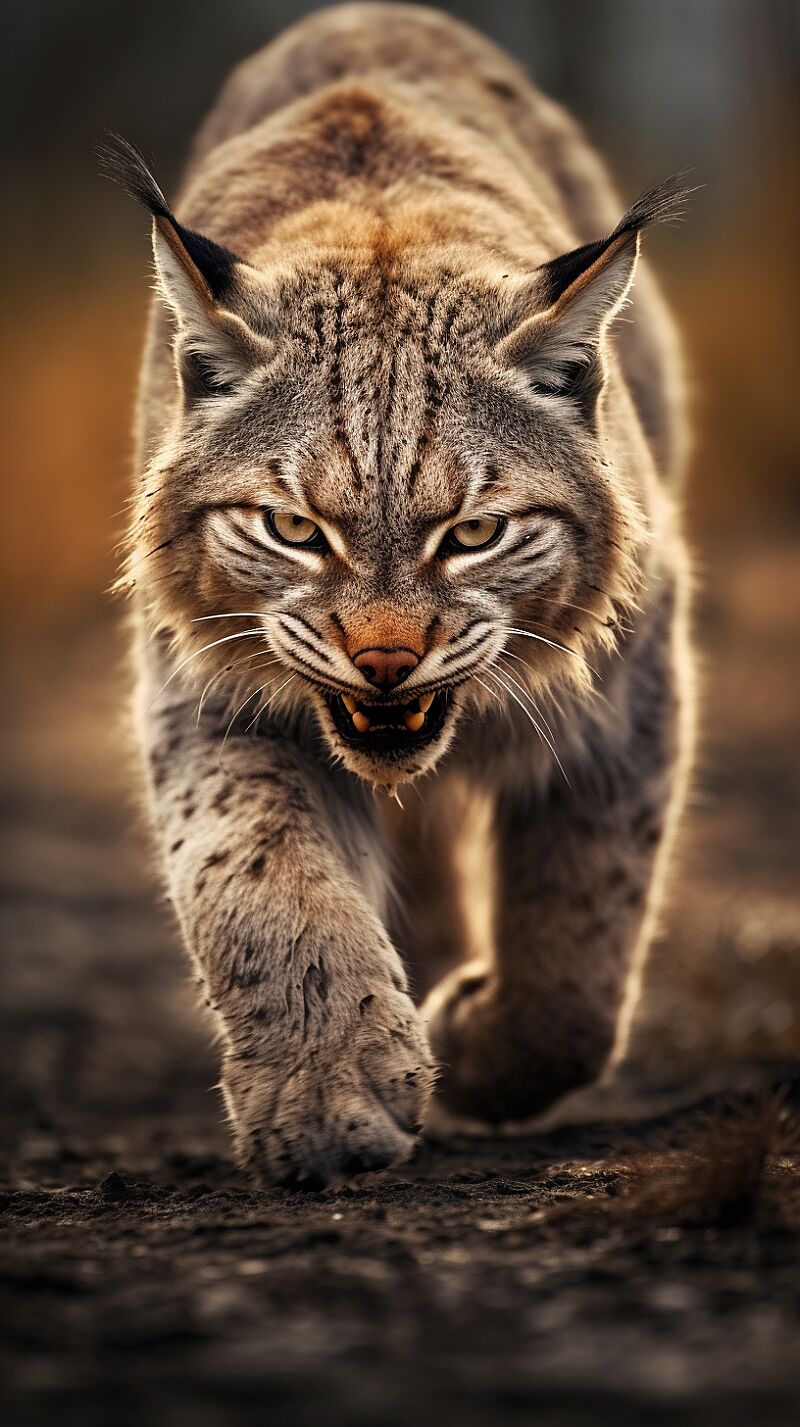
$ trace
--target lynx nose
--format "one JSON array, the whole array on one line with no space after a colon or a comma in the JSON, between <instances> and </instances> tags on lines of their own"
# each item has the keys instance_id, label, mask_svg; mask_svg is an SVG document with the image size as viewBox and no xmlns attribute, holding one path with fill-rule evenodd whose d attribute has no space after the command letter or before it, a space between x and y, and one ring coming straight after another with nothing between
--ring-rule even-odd
<instances>
[{"instance_id":1,"label":"lynx nose","mask_svg":"<svg viewBox=\"0 0 800 1427\"><path fill-rule=\"evenodd\" d=\"M402 683L419 663L419 657L411 648L401 647L397 648L375 648L362 650L353 657L353 663L370 683L380 688L392 688Z\"/></svg>"}]
</instances>

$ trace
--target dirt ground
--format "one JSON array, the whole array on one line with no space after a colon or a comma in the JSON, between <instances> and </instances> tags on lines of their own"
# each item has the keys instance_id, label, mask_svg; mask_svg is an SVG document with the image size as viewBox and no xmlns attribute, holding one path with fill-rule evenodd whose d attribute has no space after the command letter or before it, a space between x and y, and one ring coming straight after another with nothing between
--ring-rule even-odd
<instances>
[{"instance_id":1,"label":"dirt ground","mask_svg":"<svg viewBox=\"0 0 800 1427\"><path fill-rule=\"evenodd\" d=\"M792 583L787 575L767 615L757 561L737 571L722 612L707 600L702 633L715 658L706 714L712 734L682 860L680 905L654 956L631 1064L615 1085L586 1099L578 1122L516 1139L422 1145L411 1166L317 1195L253 1192L227 1159L209 1030L191 1003L184 967L130 794L132 761L119 728L125 686L121 640L111 618L91 615L76 634L13 654L14 695L4 710L5 942L0 1032L4 1068L1 1208L6 1420L10 1426L314 1423L598 1424L795 1423L799 1385L800 1145L789 1114L800 1101L798 1064L797 759L787 761L798 696L778 673ZM783 1111L762 1092L782 1083Z\"/></svg>"}]
</instances>

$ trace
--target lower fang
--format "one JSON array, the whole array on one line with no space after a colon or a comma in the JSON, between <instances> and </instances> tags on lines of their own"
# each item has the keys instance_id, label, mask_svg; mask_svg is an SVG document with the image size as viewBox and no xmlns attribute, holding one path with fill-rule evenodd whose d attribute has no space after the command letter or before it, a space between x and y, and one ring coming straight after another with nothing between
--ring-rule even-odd
<instances>
[{"instance_id":1,"label":"lower fang","mask_svg":"<svg viewBox=\"0 0 800 1427\"><path fill-rule=\"evenodd\" d=\"M365 734L370 728L370 718L358 710L351 715L353 723L357 731L361 734Z\"/></svg>"},{"instance_id":2,"label":"lower fang","mask_svg":"<svg viewBox=\"0 0 800 1427\"><path fill-rule=\"evenodd\" d=\"M418 700L419 707L423 714L426 714L434 700L435 696L434 692L430 692L420 696Z\"/></svg>"},{"instance_id":3,"label":"lower fang","mask_svg":"<svg viewBox=\"0 0 800 1427\"><path fill-rule=\"evenodd\" d=\"M404 721L405 725L410 731L415 733L420 731L424 724L425 720L425 712L420 712L414 713L408 712L404 714Z\"/></svg>"}]
</instances>

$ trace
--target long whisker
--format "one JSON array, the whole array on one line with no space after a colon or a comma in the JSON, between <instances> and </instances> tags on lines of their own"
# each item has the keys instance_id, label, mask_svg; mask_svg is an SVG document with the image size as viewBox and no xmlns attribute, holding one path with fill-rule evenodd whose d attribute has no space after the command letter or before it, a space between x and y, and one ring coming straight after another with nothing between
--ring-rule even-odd
<instances>
[{"instance_id":1,"label":"long whisker","mask_svg":"<svg viewBox=\"0 0 800 1427\"><path fill-rule=\"evenodd\" d=\"M219 763L221 765L226 743L232 727L239 715L250 701L259 695L267 685L265 685L250 692L233 714L227 726L221 745Z\"/></svg>"},{"instance_id":2,"label":"long whisker","mask_svg":"<svg viewBox=\"0 0 800 1427\"><path fill-rule=\"evenodd\" d=\"M199 726L206 698L213 684L225 674L236 668L240 667L244 664L248 664L253 667L268 667L278 661L273 658L264 663L260 661L254 666L253 661L257 658L257 654L251 654L240 660L236 661L213 674L206 684L201 694L198 704L196 726Z\"/></svg>"},{"instance_id":3,"label":"long whisker","mask_svg":"<svg viewBox=\"0 0 800 1427\"><path fill-rule=\"evenodd\" d=\"M256 725L265 711L280 692L288 686L298 675L292 674L284 683L279 686L269 698L258 710L254 718L244 732L249 732L252 727ZM277 675L271 682L272 684L281 675Z\"/></svg>"},{"instance_id":4,"label":"long whisker","mask_svg":"<svg viewBox=\"0 0 800 1427\"><path fill-rule=\"evenodd\" d=\"M503 702L499 695L480 679L479 675L473 675L474 680L481 685L481 687L503 707Z\"/></svg>"},{"instance_id":5,"label":"long whisker","mask_svg":"<svg viewBox=\"0 0 800 1427\"><path fill-rule=\"evenodd\" d=\"M501 651L503 659L513 659L522 664L526 668L530 671L530 666L524 658L514 653L506 647ZM554 695L550 689L549 696L554 706L559 712L563 712L563 708L558 699ZM593 690L593 697L603 703L607 704L607 699L603 692L599 690ZM549 725L541 709L536 705L532 699L536 711L548 728L549 730ZM508 669L504 672L509 673Z\"/></svg>"},{"instance_id":6,"label":"long whisker","mask_svg":"<svg viewBox=\"0 0 800 1427\"><path fill-rule=\"evenodd\" d=\"M507 634L513 634L528 638L545 644L576 659L587 667L597 678L602 678L599 674L580 653L564 645L538 634L516 627L503 627L503 632Z\"/></svg>"},{"instance_id":7,"label":"long whisker","mask_svg":"<svg viewBox=\"0 0 800 1427\"><path fill-rule=\"evenodd\" d=\"M226 673L231 671L234 666L229 665L213 674L204 687L201 693L197 708L196 723L196 727L199 727L200 722L206 697L214 683Z\"/></svg>"},{"instance_id":8,"label":"long whisker","mask_svg":"<svg viewBox=\"0 0 800 1427\"><path fill-rule=\"evenodd\" d=\"M534 699L530 690L524 683L517 679L513 671L508 669L503 664L503 672L512 682L529 702L534 712L541 720L544 726L552 738L554 737L553 732L543 712ZM506 655L502 654L497 656L495 662L499 663ZM525 663L521 659L520 662Z\"/></svg>"},{"instance_id":9,"label":"long whisker","mask_svg":"<svg viewBox=\"0 0 800 1427\"><path fill-rule=\"evenodd\" d=\"M536 719L512 690L499 675L496 670L487 669L485 671L499 686L503 688L520 707L534 727L538 735L550 750L568 786L570 786L569 781L557 752L552 741L543 730Z\"/></svg>"},{"instance_id":10,"label":"long whisker","mask_svg":"<svg viewBox=\"0 0 800 1427\"><path fill-rule=\"evenodd\" d=\"M602 627L617 629L627 634L633 634L633 627L623 619L622 615L616 614L609 618L605 619L599 614L584 606L571 601L561 600L546 596L538 591L534 598L562 607L588 614L592 618L596 620ZM613 604L610 596L604 595L607 600Z\"/></svg>"},{"instance_id":11,"label":"long whisker","mask_svg":"<svg viewBox=\"0 0 800 1427\"><path fill-rule=\"evenodd\" d=\"M235 722L241 712L252 699L260 694L280 677L280 673L264 684L250 693L235 711L230 720L223 738L220 753L220 763L221 763L228 737ZM296 675L292 675L281 688L285 687ZM274 695L272 695L265 706L266 708ZM263 712L263 708L258 711L257 717ZM252 722L245 731L247 732L252 725ZM280 689L274 692L279 693Z\"/></svg>"},{"instance_id":12,"label":"long whisker","mask_svg":"<svg viewBox=\"0 0 800 1427\"><path fill-rule=\"evenodd\" d=\"M276 695L291 682L295 675L293 674L283 682L265 702L260 705L255 715L245 729L245 733L249 732ZM263 685L257 692L262 693L264 690L272 687L285 671L283 667L279 672Z\"/></svg>"},{"instance_id":13,"label":"long whisker","mask_svg":"<svg viewBox=\"0 0 800 1427\"><path fill-rule=\"evenodd\" d=\"M601 616L586 607L571 601L563 600L551 596L547 596L540 592L535 592L535 598L543 601L581 611L601 620ZM590 587L608 600L613 608L618 608L621 602L615 601L609 593L596 586ZM641 608L636 601L627 597L624 602L625 608L637 611ZM622 628L626 628L621 619L616 620Z\"/></svg>"},{"instance_id":14,"label":"long whisker","mask_svg":"<svg viewBox=\"0 0 800 1427\"><path fill-rule=\"evenodd\" d=\"M172 672L151 701L147 709L151 708L169 684L186 665L210 649L231 641L248 637L263 637L265 632L263 629L243 631L233 633L211 642L203 646L180 662Z\"/></svg>"},{"instance_id":15,"label":"long whisker","mask_svg":"<svg viewBox=\"0 0 800 1427\"><path fill-rule=\"evenodd\" d=\"M537 721L515 693L504 681L495 670L487 669L484 672L509 694L520 707L534 727L542 740L549 748L568 786L571 786L560 759L551 740L546 735Z\"/></svg>"},{"instance_id":16,"label":"long whisker","mask_svg":"<svg viewBox=\"0 0 800 1427\"><path fill-rule=\"evenodd\" d=\"M202 622L210 620L243 617L250 617L263 618L266 611L260 611L232 612L217 613L193 618L191 622Z\"/></svg>"},{"instance_id":17,"label":"long whisker","mask_svg":"<svg viewBox=\"0 0 800 1427\"><path fill-rule=\"evenodd\" d=\"M597 612L575 602L564 599L548 596L538 590L532 592L532 596L535 600L550 603L563 608L570 608L585 613L598 620L602 618ZM611 596L604 596L610 600Z\"/></svg>"}]
</instances>

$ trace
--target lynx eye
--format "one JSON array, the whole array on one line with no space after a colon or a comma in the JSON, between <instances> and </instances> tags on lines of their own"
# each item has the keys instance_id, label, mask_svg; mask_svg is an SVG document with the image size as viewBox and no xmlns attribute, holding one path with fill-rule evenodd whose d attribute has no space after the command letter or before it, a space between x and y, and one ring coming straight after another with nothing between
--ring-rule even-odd
<instances>
[{"instance_id":1,"label":"lynx eye","mask_svg":"<svg viewBox=\"0 0 800 1427\"><path fill-rule=\"evenodd\" d=\"M465 520L452 527L446 535L441 547L441 554L463 553L487 547L496 541L503 532L506 522L501 516L485 516Z\"/></svg>"},{"instance_id":2,"label":"lynx eye","mask_svg":"<svg viewBox=\"0 0 800 1427\"><path fill-rule=\"evenodd\" d=\"M284 544L298 546L317 551L325 551L328 547L324 536L318 525L309 519L299 514L273 510L269 510L264 513L264 519L267 527L274 537Z\"/></svg>"}]
</instances>

